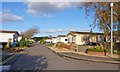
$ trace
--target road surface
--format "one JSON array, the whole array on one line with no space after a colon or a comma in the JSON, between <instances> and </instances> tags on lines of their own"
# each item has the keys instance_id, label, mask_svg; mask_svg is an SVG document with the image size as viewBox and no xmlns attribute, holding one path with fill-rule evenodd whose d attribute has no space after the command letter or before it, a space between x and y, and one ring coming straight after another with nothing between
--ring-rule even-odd
<instances>
[{"instance_id":1,"label":"road surface","mask_svg":"<svg viewBox=\"0 0 120 72\"><path fill-rule=\"evenodd\" d=\"M118 70L118 64L103 63L99 62L94 62L79 60L77 60L66 58L61 57L55 54L49 49L45 46L41 44L37 43L39 44L37 44L33 47L31 47L25 50L23 54L24 55L22 55L11 65L11 69L14 70Z\"/></svg>"}]
</instances>

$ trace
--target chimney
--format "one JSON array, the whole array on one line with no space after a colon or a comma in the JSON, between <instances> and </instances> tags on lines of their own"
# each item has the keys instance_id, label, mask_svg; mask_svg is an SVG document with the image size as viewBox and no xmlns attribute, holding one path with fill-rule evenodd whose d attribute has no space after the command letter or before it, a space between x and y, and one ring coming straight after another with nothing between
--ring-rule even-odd
<instances>
[{"instance_id":1,"label":"chimney","mask_svg":"<svg viewBox=\"0 0 120 72\"><path fill-rule=\"evenodd\" d=\"M90 32L92 33L93 32L91 27Z\"/></svg>"}]
</instances>

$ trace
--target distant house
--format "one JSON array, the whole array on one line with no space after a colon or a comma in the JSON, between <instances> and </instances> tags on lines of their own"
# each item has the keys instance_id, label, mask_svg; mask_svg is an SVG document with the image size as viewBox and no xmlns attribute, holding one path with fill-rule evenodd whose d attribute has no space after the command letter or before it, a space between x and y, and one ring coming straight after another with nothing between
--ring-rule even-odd
<instances>
[{"instance_id":1,"label":"distant house","mask_svg":"<svg viewBox=\"0 0 120 72\"><path fill-rule=\"evenodd\" d=\"M78 32L73 31L69 32L67 36L68 38L68 43L72 43L77 45L81 45L87 42L99 42L99 41L103 35L103 33L99 33L87 32Z\"/></svg>"},{"instance_id":2,"label":"distant house","mask_svg":"<svg viewBox=\"0 0 120 72\"><path fill-rule=\"evenodd\" d=\"M57 37L53 37L52 39L52 43L56 44L57 42L58 44L58 40Z\"/></svg>"},{"instance_id":3,"label":"distant house","mask_svg":"<svg viewBox=\"0 0 120 72\"><path fill-rule=\"evenodd\" d=\"M46 39L45 42L47 44L52 43L52 39L50 38L48 39Z\"/></svg>"},{"instance_id":4,"label":"distant house","mask_svg":"<svg viewBox=\"0 0 120 72\"><path fill-rule=\"evenodd\" d=\"M9 38L10 40L11 38L11 42L18 42L18 38L19 34L18 31L12 31L0 30L0 43L7 43Z\"/></svg>"},{"instance_id":5,"label":"distant house","mask_svg":"<svg viewBox=\"0 0 120 72\"><path fill-rule=\"evenodd\" d=\"M57 36L57 40L59 43L63 43L67 44L68 42L68 37L65 35L59 35Z\"/></svg>"}]
</instances>

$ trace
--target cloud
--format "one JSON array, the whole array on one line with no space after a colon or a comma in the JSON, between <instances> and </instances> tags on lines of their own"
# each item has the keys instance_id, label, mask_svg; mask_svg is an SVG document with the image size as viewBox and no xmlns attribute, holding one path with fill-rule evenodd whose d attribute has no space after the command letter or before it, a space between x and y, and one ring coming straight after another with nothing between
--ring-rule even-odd
<instances>
[{"instance_id":1,"label":"cloud","mask_svg":"<svg viewBox=\"0 0 120 72\"><path fill-rule=\"evenodd\" d=\"M3 9L2 12L5 13L9 13L13 11L10 9Z\"/></svg>"},{"instance_id":2,"label":"cloud","mask_svg":"<svg viewBox=\"0 0 120 72\"><path fill-rule=\"evenodd\" d=\"M49 29L45 31L41 31L41 32L46 33L60 33L64 32L77 31L90 31L90 28L70 28L68 29Z\"/></svg>"},{"instance_id":3,"label":"cloud","mask_svg":"<svg viewBox=\"0 0 120 72\"><path fill-rule=\"evenodd\" d=\"M41 16L45 16L46 14L50 14L54 12L56 12L62 10L63 10L70 7L71 5L71 3L67 2L30 2L26 3L28 8L27 13L31 14L35 16L39 16L37 15Z\"/></svg>"},{"instance_id":4,"label":"cloud","mask_svg":"<svg viewBox=\"0 0 120 72\"><path fill-rule=\"evenodd\" d=\"M119 2L120 0L24 0L22 1L35 2L49 2L47 1L52 2ZM15 1L20 1L18 0L17 0ZM3 1L4 1L5 0L3 0ZM9 1L10 0L8 0L8 1ZM15 0L13 0L13 1L14 1Z\"/></svg>"},{"instance_id":5,"label":"cloud","mask_svg":"<svg viewBox=\"0 0 120 72\"><path fill-rule=\"evenodd\" d=\"M47 29L49 30L43 32L48 33L53 33L64 32L66 30L62 29Z\"/></svg>"},{"instance_id":6,"label":"cloud","mask_svg":"<svg viewBox=\"0 0 120 72\"><path fill-rule=\"evenodd\" d=\"M19 16L9 13L4 13L6 14L0 14L0 16L2 19L0 22L22 22L23 21L23 17Z\"/></svg>"},{"instance_id":7,"label":"cloud","mask_svg":"<svg viewBox=\"0 0 120 72\"><path fill-rule=\"evenodd\" d=\"M45 31L42 32L49 33L59 33L72 31L78 31L78 29L49 29Z\"/></svg>"}]
</instances>

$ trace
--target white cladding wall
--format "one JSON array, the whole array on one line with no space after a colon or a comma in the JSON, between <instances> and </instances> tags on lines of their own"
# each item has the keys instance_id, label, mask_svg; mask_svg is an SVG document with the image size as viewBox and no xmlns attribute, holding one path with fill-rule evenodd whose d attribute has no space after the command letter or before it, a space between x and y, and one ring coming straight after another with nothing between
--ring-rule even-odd
<instances>
[{"instance_id":1,"label":"white cladding wall","mask_svg":"<svg viewBox=\"0 0 120 72\"><path fill-rule=\"evenodd\" d=\"M79 41L79 36L78 38L77 34L71 35L72 34L68 35L68 42L73 43L77 44L75 43Z\"/></svg>"},{"instance_id":2,"label":"white cladding wall","mask_svg":"<svg viewBox=\"0 0 120 72\"><path fill-rule=\"evenodd\" d=\"M68 43L68 37L58 37L58 42L62 42L66 44Z\"/></svg>"},{"instance_id":3,"label":"white cladding wall","mask_svg":"<svg viewBox=\"0 0 120 72\"><path fill-rule=\"evenodd\" d=\"M52 43L58 43L58 39L56 38L52 38Z\"/></svg>"},{"instance_id":4,"label":"white cladding wall","mask_svg":"<svg viewBox=\"0 0 120 72\"><path fill-rule=\"evenodd\" d=\"M20 35L18 38L18 43L22 38Z\"/></svg>"},{"instance_id":5,"label":"white cladding wall","mask_svg":"<svg viewBox=\"0 0 120 72\"><path fill-rule=\"evenodd\" d=\"M72 35L68 35L68 42L73 42L72 39L73 36Z\"/></svg>"},{"instance_id":6,"label":"white cladding wall","mask_svg":"<svg viewBox=\"0 0 120 72\"><path fill-rule=\"evenodd\" d=\"M52 40L50 39L46 39L45 42L53 43L52 42Z\"/></svg>"},{"instance_id":7,"label":"white cladding wall","mask_svg":"<svg viewBox=\"0 0 120 72\"><path fill-rule=\"evenodd\" d=\"M86 41L83 40L84 36L85 37L91 36L88 34L77 34L75 44L81 45L85 43ZM90 38L90 42L97 42L96 37L98 37L98 35L95 35Z\"/></svg>"},{"instance_id":8,"label":"white cladding wall","mask_svg":"<svg viewBox=\"0 0 120 72\"><path fill-rule=\"evenodd\" d=\"M77 34L76 37L75 44L80 45L84 44L86 42L81 39L85 36L82 34Z\"/></svg>"},{"instance_id":9,"label":"white cladding wall","mask_svg":"<svg viewBox=\"0 0 120 72\"><path fill-rule=\"evenodd\" d=\"M0 42L7 42L10 37L12 40L11 42L13 42L13 34L15 33L0 33Z\"/></svg>"},{"instance_id":10,"label":"white cladding wall","mask_svg":"<svg viewBox=\"0 0 120 72\"><path fill-rule=\"evenodd\" d=\"M97 41L96 37L100 37L96 35L90 38L90 42L96 42Z\"/></svg>"}]
</instances>

